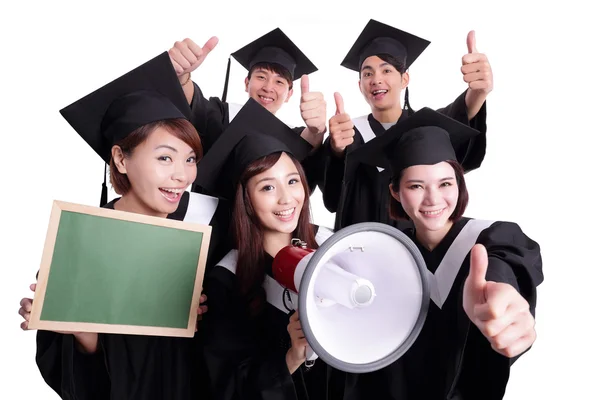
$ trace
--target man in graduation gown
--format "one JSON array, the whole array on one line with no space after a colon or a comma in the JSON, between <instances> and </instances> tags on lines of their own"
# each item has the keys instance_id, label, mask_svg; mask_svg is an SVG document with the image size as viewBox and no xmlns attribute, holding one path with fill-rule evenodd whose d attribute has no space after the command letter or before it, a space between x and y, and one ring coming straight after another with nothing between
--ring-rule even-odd
<instances>
[{"instance_id":1,"label":"man in graduation gown","mask_svg":"<svg viewBox=\"0 0 600 400\"><path fill-rule=\"evenodd\" d=\"M336 114L329 122L330 133L323 146L325 173L322 188L324 205L331 212L336 212L335 230L360 222L380 222L399 227L405 225L389 218L387 197L390 175L388 171L365 165L352 165L345 156L383 133L393 125L410 117L413 113L408 101L408 69L429 44L426 40L377 21L370 20L341 64L360 73L359 86L372 111L369 115L352 119L344 112L342 96L336 92ZM492 89L491 70L485 56L476 52L474 32L470 32L467 40L469 53L463 57L463 68L464 80L469 82L469 88L452 103L438 111L478 130L482 133L457 150L457 155L467 171L478 168L484 158L486 145L486 96ZM406 87L404 110L400 103L400 91Z\"/></svg>"},{"instance_id":2,"label":"man in graduation gown","mask_svg":"<svg viewBox=\"0 0 600 400\"><path fill-rule=\"evenodd\" d=\"M310 92L308 75L316 71L316 67L290 39L277 27L273 30L231 54L248 72L245 82L245 89L249 96L274 114L293 96L293 82L300 79L301 100L300 111L307 127L292 127L296 133L300 135L313 146L314 150L302 163L305 170L311 191L321 182L323 170L320 149L327 128L326 113L326 104L322 92ZM199 67L218 41L216 37L211 37L202 48L189 39L178 42L169 51L172 61L192 110L192 121L200 133L206 153L240 110L241 105L226 102L231 58L228 63L224 92L221 99L214 97L206 98L197 83L191 80L191 73ZM194 186L192 190L203 191L199 186Z\"/></svg>"}]
</instances>

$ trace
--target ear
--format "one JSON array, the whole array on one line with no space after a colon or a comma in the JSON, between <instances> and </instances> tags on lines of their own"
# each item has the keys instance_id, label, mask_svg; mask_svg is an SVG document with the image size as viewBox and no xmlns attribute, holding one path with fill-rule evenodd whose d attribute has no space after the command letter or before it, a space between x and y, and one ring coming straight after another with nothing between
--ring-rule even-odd
<instances>
[{"instance_id":1,"label":"ear","mask_svg":"<svg viewBox=\"0 0 600 400\"><path fill-rule=\"evenodd\" d=\"M111 148L112 159L118 171L122 174L127 174L126 165L126 158L122 150L119 146L115 145Z\"/></svg>"},{"instance_id":2,"label":"ear","mask_svg":"<svg viewBox=\"0 0 600 400\"><path fill-rule=\"evenodd\" d=\"M393 198L394 199L399 203L401 203L400 197L399 193L393 190L393 185L391 182L389 185L389 189L390 193Z\"/></svg>"},{"instance_id":3,"label":"ear","mask_svg":"<svg viewBox=\"0 0 600 400\"><path fill-rule=\"evenodd\" d=\"M285 102L287 103L293 94L293 89L294 88L290 89L286 98Z\"/></svg>"},{"instance_id":4,"label":"ear","mask_svg":"<svg viewBox=\"0 0 600 400\"><path fill-rule=\"evenodd\" d=\"M245 81L245 91L248 92L249 82L248 76L247 78L246 76L244 83Z\"/></svg>"},{"instance_id":5,"label":"ear","mask_svg":"<svg viewBox=\"0 0 600 400\"><path fill-rule=\"evenodd\" d=\"M409 72L407 71L403 74L402 75L402 89L404 89L408 86L410 79Z\"/></svg>"}]
</instances>

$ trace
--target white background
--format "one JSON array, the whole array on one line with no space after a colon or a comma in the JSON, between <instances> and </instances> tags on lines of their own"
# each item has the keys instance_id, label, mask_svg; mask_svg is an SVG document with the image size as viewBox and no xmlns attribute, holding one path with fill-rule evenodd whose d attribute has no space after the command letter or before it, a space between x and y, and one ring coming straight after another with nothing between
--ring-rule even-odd
<instances>
[{"instance_id":1,"label":"white background","mask_svg":"<svg viewBox=\"0 0 600 400\"><path fill-rule=\"evenodd\" d=\"M127 1L79 2L33 1L4 3L0 10L2 168L0 278L0 398L57 398L44 383L35 364L35 333L19 330L18 302L26 294L39 266L53 199L92 205L98 205L104 164L62 118L58 110L172 46L175 41L189 36L201 45L214 34L221 42L193 77L208 95L221 96L228 54L278 26L303 49L320 70L309 77L311 89L325 92L329 116L334 113L333 91L342 92L348 112L355 117L370 112L357 87L357 74L338 65L370 17L433 41L412 68L410 88L412 108L445 106L466 88L459 71L469 29L477 30L477 48L489 56L496 85L488 100L488 149L482 168L469 174L467 180L471 195L467 216L517 221L526 233L541 244L546 279L539 289L537 316L538 339L533 349L514 365L506 399L549 398L594 398L599 374L597 282L600 278L598 258L592 256L598 224L598 125L596 40L600 36L592 10L576 1L562 2L560 8L543 1L502 1L485 3L481 1L362 1L353 5L325 1L221 3L198 1L131 4ZM247 96L243 89L244 69L232 60L229 101L243 103ZM278 115L287 122L300 125L298 81L296 93ZM318 191L311 197L315 223L333 226L333 215L325 211Z\"/></svg>"}]
</instances>

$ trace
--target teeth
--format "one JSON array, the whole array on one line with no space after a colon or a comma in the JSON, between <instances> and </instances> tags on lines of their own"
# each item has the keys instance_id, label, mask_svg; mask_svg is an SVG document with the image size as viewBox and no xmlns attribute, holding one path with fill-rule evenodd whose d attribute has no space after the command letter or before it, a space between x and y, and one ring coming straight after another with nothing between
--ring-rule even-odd
<instances>
[{"instance_id":1,"label":"teeth","mask_svg":"<svg viewBox=\"0 0 600 400\"><path fill-rule=\"evenodd\" d=\"M382 90L377 90L372 92L373 95L376 95L382 93L387 93L387 90L381 89Z\"/></svg>"},{"instance_id":2,"label":"teeth","mask_svg":"<svg viewBox=\"0 0 600 400\"><path fill-rule=\"evenodd\" d=\"M260 98L266 101L274 101L274 99L267 97L263 96L259 96Z\"/></svg>"},{"instance_id":3,"label":"teeth","mask_svg":"<svg viewBox=\"0 0 600 400\"><path fill-rule=\"evenodd\" d=\"M168 192L175 193L179 193L183 192L184 189L167 188L161 188L161 190Z\"/></svg>"},{"instance_id":4,"label":"teeth","mask_svg":"<svg viewBox=\"0 0 600 400\"><path fill-rule=\"evenodd\" d=\"M293 208L291 209L278 212L276 212L273 214L280 216L288 216L292 214L294 212L295 208Z\"/></svg>"},{"instance_id":5,"label":"teeth","mask_svg":"<svg viewBox=\"0 0 600 400\"><path fill-rule=\"evenodd\" d=\"M438 215L442 213L443 209L436 211L422 211L423 214L428 215Z\"/></svg>"}]
</instances>

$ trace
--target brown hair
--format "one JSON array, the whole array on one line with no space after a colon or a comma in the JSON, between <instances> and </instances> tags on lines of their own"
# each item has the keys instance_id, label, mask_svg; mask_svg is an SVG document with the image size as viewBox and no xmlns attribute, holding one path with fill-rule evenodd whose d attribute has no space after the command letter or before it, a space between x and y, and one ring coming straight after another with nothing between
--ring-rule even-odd
<instances>
[{"instance_id":1,"label":"brown hair","mask_svg":"<svg viewBox=\"0 0 600 400\"><path fill-rule=\"evenodd\" d=\"M288 90L291 90L293 86L293 80L290 71L285 68L279 64L263 62L260 62L252 66L247 75L248 80L250 80L252 73L258 69L262 69L279 75L284 78L287 82L289 87Z\"/></svg>"},{"instance_id":2,"label":"brown hair","mask_svg":"<svg viewBox=\"0 0 600 400\"><path fill-rule=\"evenodd\" d=\"M464 171L460 163L454 160L447 160L446 162L451 165L455 172L459 192L456 206L454 211L449 218L454 223L462 217L468 204L469 196L464 177ZM389 206L389 214L392 219L399 220L409 220L409 217L400 202L399 202L389 193L388 195L390 199ZM392 190L397 193L399 190L400 181L402 177L402 172L393 176L391 181L392 185Z\"/></svg>"},{"instance_id":3,"label":"brown hair","mask_svg":"<svg viewBox=\"0 0 600 400\"><path fill-rule=\"evenodd\" d=\"M174 136L182 141L192 148L196 155L198 162L203 154L203 148L198 133L192 124L187 119L169 119L153 122L145 125L138 128L129 134L123 139L115 144L120 147L125 157L130 157L136 147L146 140L156 129L161 128L165 129ZM116 193L120 195L126 194L131 189L131 184L127 175L119 172L112 158L110 159L110 181Z\"/></svg>"},{"instance_id":4,"label":"brown hair","mask_svg":"<svg viewBox=\"0 0 600 400\"><path fill-rule=\"evenodd\" d=\"M232 228L232 234L235 247L238 251L236 274L238 278L240 294L247 305L250 315L256 315L264 306L266 299L262 285L265 277L264 260L263 229L253 207L248 191L247 184L251 178L273 167L279 160L282 154L278 152L261 158L250 164L242 174L238 183L233 207ZM318 248L313 228L310 222L309 192L306 177L301 164L294 157L290 156L299 173L301 182L305 193L305 198L293 236L307 243L308 248Z\"/></svg>"}]
</instances>

